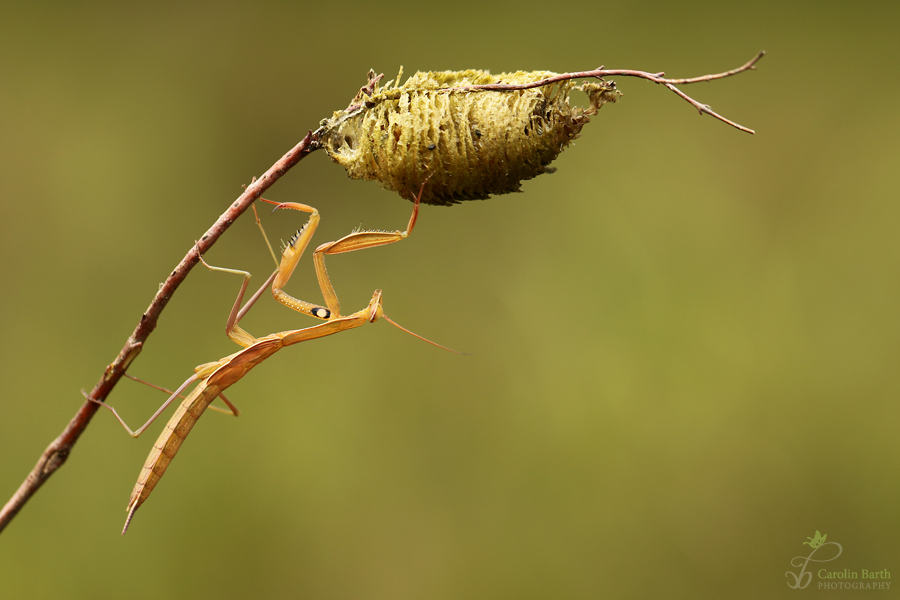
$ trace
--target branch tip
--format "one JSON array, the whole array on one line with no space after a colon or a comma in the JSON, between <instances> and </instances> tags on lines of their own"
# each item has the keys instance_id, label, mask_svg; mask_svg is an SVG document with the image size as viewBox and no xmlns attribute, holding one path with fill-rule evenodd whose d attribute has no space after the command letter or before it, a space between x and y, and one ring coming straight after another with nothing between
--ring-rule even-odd
<instances>
[{"instance_id":1,"label":"branch tip","mask_svg":"<svg viewBox=\"0 0 900 600\"><path fill-rule=\"evenodd\" d=\"M716 113L680 90L675 86L715 80L733 76L748 70L755 70L755 65L767 52L761 51L749 61L740 67L724 72L683 79L664 78L665 72L652 73L644 71L621 69L606 69L602 68L591 71L574 72L555 75L541 80L525 84L509 84L499 83L456 87L443 89L441 93L483 91L509 91L530 89L544 86L571 79L592 78L601 79L605 77L624 76L642 78L665 86L691 104L702 113L709 114L719 120L735 128L748 133L754 133L753 130L740 125Z\"/></svg>"}]
</instances>

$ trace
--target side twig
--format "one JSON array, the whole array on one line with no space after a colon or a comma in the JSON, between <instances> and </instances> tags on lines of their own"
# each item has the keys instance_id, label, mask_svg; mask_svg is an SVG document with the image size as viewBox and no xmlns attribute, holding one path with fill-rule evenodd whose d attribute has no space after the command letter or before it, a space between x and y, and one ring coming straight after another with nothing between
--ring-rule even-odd
<instances>
[{"instance_id":1,"label":"side twig","mask_svg":"<svg viewBox=\"0 0 900 600\"><path fill-rule=\"evenodd\" d=\"M457 87L445 89L441 92L502 91L524 90L539 87L566 80L586 78L598 78L620 76L638 77L663 85L693 105L702 114L708 114L744 132L755 134L754 130L738 124L711 110L709 106L695 100L680 90L675 86L715 80L735 75L748 70L755 70L755 65L766 53L762 50L752 59L740 67L725 72L684 79L667 79L664 72L654 73L634 70L616 69L605 69L601 67L592 71L573 72L556 75L542 80L524 84L509 84L499 83Z\"/></svg>"},{"instance_id":2,"label":"side twig","mask_svg":"<svg viewBox=\"0 0 900 600\"><path fill-rule=\"evenodd\" d=\"M146 311L142 315L137 326L114 361L107 366L103 375L90 393L90 397L104 402L130 364L141 351L143 344L155 328L160 314L176 290L199 259L246 209L285 173L309 153L319 148L318 140L321 130L308 132L304 138L258 179L251 183L240 197L224 212L207 232L192 247L165 281ZM43 484L67 459L74 445L101 405L94 402L86 401L60 435L48 446L22 484L0 512L0 533L15 516L29 499Z\"/></svg>"}]
</instances>

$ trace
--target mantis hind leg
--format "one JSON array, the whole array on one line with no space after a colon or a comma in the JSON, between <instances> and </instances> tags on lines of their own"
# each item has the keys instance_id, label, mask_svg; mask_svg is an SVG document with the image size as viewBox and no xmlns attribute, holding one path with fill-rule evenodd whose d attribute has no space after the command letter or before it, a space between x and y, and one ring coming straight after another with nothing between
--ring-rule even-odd
<instances>
[{"instance_id":1,"label":"mantis hind leg","mask_svg":"<svg viewBox=\"0 0 900 600\"><path fill-rule=\"evenodd\" d=\"M90 401L100 405L109 409L120 423L133 438L138 438L174 400L179 397L182 391L198 378L197 374L193 374L174 392L170 396L150 418L146 423L136 430L132 431L114 408L102 401L93 398L86 392L82 389L82 394Z\"/></svg>"},{"instance_id":2,"label":"mantis hind leg","mask_svg":"<svg viewBox=\"0 0 900 600\"><path fill-rule=\"evenodd\" d=\"M226 410L216 406L210 405L207 408L214 411L235 416L239 416L240 412L233 403L231 403L223 393L220 393L218 397L226 404L229 410ZM122 374L128 378L139 383L141 383L170 395L175 395L180 398L184 399L185 397L170 390L164 387L145 381L126 372ZM219 364L217 363L208 363L211 364Z\"/></svg>"}]
</instances>

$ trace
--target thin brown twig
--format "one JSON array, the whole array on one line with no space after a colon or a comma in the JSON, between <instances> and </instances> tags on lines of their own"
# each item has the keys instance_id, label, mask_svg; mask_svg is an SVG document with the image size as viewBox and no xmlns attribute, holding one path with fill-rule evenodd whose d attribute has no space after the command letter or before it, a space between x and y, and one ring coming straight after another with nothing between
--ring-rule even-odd
<instances>
[{"instance_id":1,"label":"thin brown twig","mask_svg":"<svg viewBox=\"0 0 900 600\"><path fill-rule=\"evenodd\" d=\"M761 51L752 59L740 67L725 72L684 79L667 79L664 72L652 73L643 71L619 69L605 69L601 67L595 70L560 74L537 81L525 84L509 84L499 83L457 87L440 90L445 93L454 92L489 91L507 91L522 90L540 87L566 80L586 78L598 78L620 76L638 77L663 85L690 103L702 114L708 114L742 131L754 134L753 130L738 124L711 110L709 106L695 100L677 88L676 85L681 85L715 80L735 75L748 70L755 70L755 65L767 52Z\"/></svg>"},{"instance_id":2,"label":"thin brown twig","mask_svg":"<svg viewBox=\"0 0 900 600\"><path fill-rule=\"evenodd\" d=\"M309 153L319 148L318 138L321 133L308 131L306 136L258 179L254 180L234 203L224 212L207 232L192 247L165 281L146 311L142 315L137 326L114 361L106 367L103 375L90 393L91 398L104 401L132 362L140 352L146 340L155 328L160 315L175 291L199 260L200 255L204 254L245 210L285 173ZM49 445L25 480L0 512L0 533L30 498L43 484L67 459L74 445L101 405L86 400L60 435Z\"/></svg>"}]
</instances>

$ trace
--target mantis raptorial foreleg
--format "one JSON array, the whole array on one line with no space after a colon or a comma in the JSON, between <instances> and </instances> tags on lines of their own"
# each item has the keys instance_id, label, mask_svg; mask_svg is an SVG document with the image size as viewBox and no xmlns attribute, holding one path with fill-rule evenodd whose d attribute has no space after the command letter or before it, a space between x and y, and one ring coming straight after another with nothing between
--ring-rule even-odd
<instances>
[{"instance_id":1,"label":"mantis raptorial foreleg","mask_svg":"<svg viewBox=\"0 0 900 600\"><path fill-rule=\"evenodd\" d=\"M299 312L324 320L340 316L340 304L327 272L324 257L391 244L404 239L410 235L416 223L421 198L425 188L424 182L414 200L414 208L406 229L402 231L356 231L338 240L320 245L315 251L313 256L318 282L327 308L297 299L284 292L283 288L291 277L319 222L318 211L314 208L300 203L280 203L275 208L283 208L307 212L311 215L306 225L292 238L284 252L280 266L272 285L273 296L281 303Z\"/></svg>"}]
</instances>

